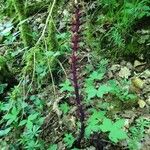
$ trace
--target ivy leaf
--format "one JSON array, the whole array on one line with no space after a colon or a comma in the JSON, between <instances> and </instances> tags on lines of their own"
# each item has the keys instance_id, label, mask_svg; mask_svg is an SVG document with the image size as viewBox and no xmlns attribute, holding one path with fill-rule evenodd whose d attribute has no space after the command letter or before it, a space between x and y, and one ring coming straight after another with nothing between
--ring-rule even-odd
<instances>
[{"instance_id":1,"label":"ivy leaf","mask_svg":"<svg viewBox=\"0 0 150 150\"><path fill-rule=\"evenodd\" d=\"M109 92L113 89L111 87L105 84L102 85L98 88L97 95L99 98L102 98L104 94L110 93Z\"/></svg>"},{"instance_id":2,"label":"ivy leaf","mask_svg":"<svg viewBox=\"0 0 150 150\"><path fill-rule=\"evenodd\" d=\"M64 139L63 139L67 147L70 148L74 142L75 140L75 139L71 133L69 134L65 134L65 135Z\"/></svg>"}]
</instances>

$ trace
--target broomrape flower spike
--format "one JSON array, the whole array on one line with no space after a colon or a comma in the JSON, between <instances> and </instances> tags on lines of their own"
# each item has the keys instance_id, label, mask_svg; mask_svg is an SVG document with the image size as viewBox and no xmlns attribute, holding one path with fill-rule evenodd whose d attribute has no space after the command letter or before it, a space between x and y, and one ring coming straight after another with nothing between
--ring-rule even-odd
<instances>
[{"instance_id":1,"label":"broomrape flower spike","mask_svg":"<svg viewBox=\"0 0 150 150\"><path fill-rule=\"evenodd\" d=\"M74 144L76 147L80 147L80 145L81 141L84 136L85 125L84 124L84 114L83 107L81 103L81 96L79 91L79 87L78 78L79 80L77 73L78 68L77 65L78 60L77 53L79 49L80 34L80 28L81 22L80 18L81 18L80 8L79 4L75 3L75 9L72 20L72 24L71 28L72 34L72 41L71 39L72 44L72 48L71 63L72 80L72 82L74 89L76 103L77 107L77 111L78 117L80 120L81 125L79 137L77 139Z\"/></svg>"}]
</instances>

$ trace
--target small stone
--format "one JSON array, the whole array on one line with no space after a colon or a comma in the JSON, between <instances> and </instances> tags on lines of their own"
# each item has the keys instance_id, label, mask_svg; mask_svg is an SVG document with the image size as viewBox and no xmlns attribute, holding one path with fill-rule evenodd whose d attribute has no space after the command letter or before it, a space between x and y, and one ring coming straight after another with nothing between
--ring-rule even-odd
<instances>
[{"instance_id":1,"label":"small stone","mask_svg":"<svg viewBox=\"0 0 150 150\"><path fill-rule=\"evenodd\" d=\"M143 100L139 100L138 103L140 108L144 108L146 106L146 102Z\"/></svg>"},{"instance_id":2,"label":"small stone","mask_svg":"<svg viewBox=\"0 0 150 150\"><path fill-rule=\"evenodd\" d=\"M138 77L133 77L131 80L132 83L136 88L143 89L144 83L145 82Z\"/></svg>"}]
</instances>

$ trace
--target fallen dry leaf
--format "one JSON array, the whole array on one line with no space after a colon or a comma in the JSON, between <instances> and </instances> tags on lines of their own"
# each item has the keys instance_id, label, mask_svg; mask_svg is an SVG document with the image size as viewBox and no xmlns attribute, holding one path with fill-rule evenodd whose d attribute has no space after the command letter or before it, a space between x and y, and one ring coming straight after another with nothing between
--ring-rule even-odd
<instances>
[{"instance_id":1,"label":"fallen dry leaf","mask_svg":"<svg viewBox=\"0 0 150 150\"><path fill-rule=\"evenodd\" d=\"M145 65L146 63L144 61L144 63L137 60L135 60L134 63L134 68Z\"/></svg>"},{"instance_id":2,"label":"fallen dry leaf","mask_svg":"<svg viewBox=\"0 0 150 150\"><path fill-rule=\"evenodd\" d=\"M122 69L120 70L118 75L123 78L126 78L127 79L131 74L130 70L126 67L122 67L124 68L120 68Z\"/></svg>"}]
</instances>

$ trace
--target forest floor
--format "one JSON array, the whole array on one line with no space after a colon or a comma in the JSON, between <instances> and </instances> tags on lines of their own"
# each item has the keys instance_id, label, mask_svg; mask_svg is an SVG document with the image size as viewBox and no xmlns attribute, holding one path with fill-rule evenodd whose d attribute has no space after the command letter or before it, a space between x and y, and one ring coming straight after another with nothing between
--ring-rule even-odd
<instances>
[{"instance_id":1,"label":"forest floor","mask_svg":"<svg viewBox=\"0 0 150 150\"><path fill-rule=\"evenodd\" d=\"M30 135L25 134L29 125L26 120L34 111L39 113L35 118L30 120L32 125L36 123L38 119L36 118L39 114L42 116L43 122L38 128L39 132L35 135L35 139L44 141L44 145L49 150L67 150L71 149L69 144L74 141L73 136L75 137L80 133L79 128L80 124L78 120L76 112L77 108L72 91L73 86L71 85L70 60L70 53L67 52L63 55L52 74L50 69L50 73L45 71L48 67L45 70L45 58L39 60L43 54L43 52L37 50L37 63L31 60L33 53L26 58L32 63L28 65L23 55L27 53L25 48L21 48L21 42L19 36L19 28L13 25L9 17L5 17L0 23L0 32L4 31L5 36L2 39L0 35L0 55L8 58L7 63L9 72L13 72L17 81L16 83L3 93L1 90L1 84L3 85L6 83L1 82L1 77L5 74L0 74L0 95L4 102L0 102L1 120L0 124L1 128L0 133L0 149L6 150L9 149L11 150L10 145L15 146L11 149L19 150L18 142L27 147L30 140ZM113 61L109 58L101 57L96 55L89 48L85 46L86 51L82 50L78 60L79 69L78 73L80 76L79 82L81 83L80 87L85 115L85 136L82 140L80 149L85 150L136 150L150 150L150 73L149 64L143 58L137 59L138 58L132 59L132 62L122 57ZM25 105L22 110L18 112L17 117L13 121L6 115L9 114L11 109L6 108L6 104L12 107L8 98L13 98L14 106L17 102L17 98L20 88L20 84L23 91L27 90L27 97L23 101ZM40 13L28 19L32 29L36 39L39 32L44 30L47 13ZM99 132L99 128L96 120L91 117L93 112L104 112L108 124L99 124L104 126L104 132ZM61 22L59 25L57 38L65 40L60 45L66 42L65 34L59 35L61 31L66 30L66 23ZM124 120L124 124L119 126L120 131L116 130L116 132L110 129L118 121L116 120ZM121 137L124 132L128 133L128 138L124 139ZM2 133L9 125L10 127L8 133ZM30 68L32 65L36 65L32 74ZM26 64L29 68L28 72L24 73L25 68ZM53 55L58 53L44 53L48 55ZM71 136L65 139L66 134ZM24 137L29 138L29 141L24 139ZM33 88L28 92L30 86ZM115 136L109 134L113 132ZM91 135L89 137L89 129ZM24 98L23 94L20 95ZM57 148L53 145L56 144ZM110 126L106 126L110 123ZM51 148L48 148L50 144ZM41 77L46 76L46 78ZM34 148L38 150L39 148Z\"/></svg>"}]
</instances>

